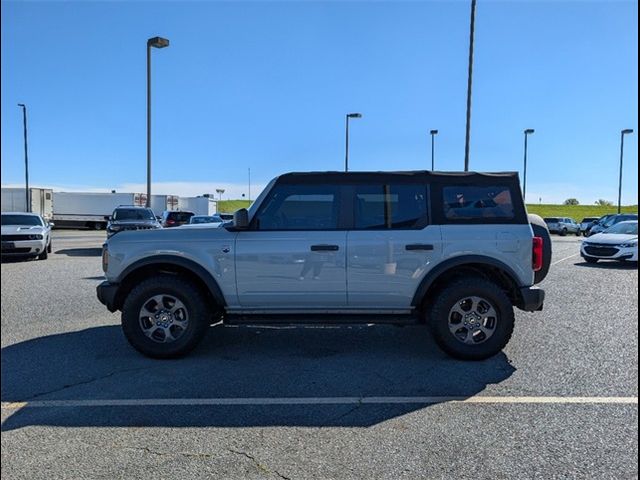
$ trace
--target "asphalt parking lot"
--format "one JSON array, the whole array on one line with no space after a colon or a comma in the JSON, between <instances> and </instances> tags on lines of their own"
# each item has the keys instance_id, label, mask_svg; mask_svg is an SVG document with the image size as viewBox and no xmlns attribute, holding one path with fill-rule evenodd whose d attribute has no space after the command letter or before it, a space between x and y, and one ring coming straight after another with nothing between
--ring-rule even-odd
<instances>
[{"instance_id":1,"label":"asphalt parking lot","mask_svg":"<svg viewBox=\"0 0 640 480\"><path fill-rule=\"evenodd\" d=\"M387 326L342 328L213 328L201 346L187 359L164 361L146 359L129 347L119 329L119 314L111 314L95 299L95 286L101 281L100 250L104 232L54 231L54 253L48 260L2 263L2 477L15 479L64 478L271 478L281 479L340 478L392 479L401 478L638 478L638 266L612 263L585 264L578 255L580 238L554 237L554 265L542 285L548 293L543 313L517 312L514 336L503 353L482 363L451 360L438 349L424 328Z\"/></svg>"}]
</instances>

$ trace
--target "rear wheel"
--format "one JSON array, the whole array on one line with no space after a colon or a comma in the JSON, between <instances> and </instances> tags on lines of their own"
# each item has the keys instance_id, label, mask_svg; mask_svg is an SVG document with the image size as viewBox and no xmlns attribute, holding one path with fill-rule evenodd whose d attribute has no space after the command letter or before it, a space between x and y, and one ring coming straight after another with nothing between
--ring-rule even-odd
<instances>
[{"instance_id":1,"label":"rear wheel","mask_svg":"<svg viewBox=\"0 0 640 480\"><path fill-rule=\"evenodd\" d=\"M169 275L159 275L143 281L130 292L125 301L122 311L122 326L125 336L132 346L145 355L156 358L171 358L181 356L194 349L206 334L209 324L208 320L210 316L203 294L196 286L187 280Z\"/></svg>"},{"instance_id":2,"label":"rear wheel","mask_svg":"<svg viewBox=\"0 0 640 480\"><path fill-rule=\"evenodd\" d=\"M428 311L428 321L435 340L442 349L452 356L466 360L482 360L499 353L511 338L514 326L514 318L513 307L509 299L499 286L483 278L472 277L458 280L442 289Z\"/></svg>"}]
</instances>

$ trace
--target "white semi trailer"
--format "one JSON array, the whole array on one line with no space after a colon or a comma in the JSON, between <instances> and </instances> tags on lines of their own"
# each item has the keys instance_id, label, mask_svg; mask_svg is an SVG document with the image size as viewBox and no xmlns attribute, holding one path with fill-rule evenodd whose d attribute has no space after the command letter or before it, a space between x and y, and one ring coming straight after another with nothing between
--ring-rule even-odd
<instances>
[{"instance_id":1,"label":"white semi trailer","mask_svg":"<svg viewBox=\"0 0 640 480\"><path fill-rule=\"evenodd\" d=\"M217 213L217 201L211 197L205 196L200 196L196 197L179 197L178 204L178 209L184 211L190 211L197 215L212 215Z\"/></svg>"},{"instance_id":2,"label":"white semi trailer","mask_svg":"<svg viewBox=\"0 0 640 480\"><path fill-rule=\"evenodd\" d=\"M56 226L75 227L97 229L105 229L108 218L116 207L123 205L145 206L146 202L146 195L138 193L97 193L75 192L53 192L53 219ZM151 208L158 217L167 209L174 210L177 206L177 197L168 195L151 195Z\"/></svg>"},{"instance_id":3,"label":"white semi trailer","mask_svg":"<svg viewBox=\"0 0 640 480\"><path fill-rule=\"evenodd\" d=\"M53 192L51 189L37 188L29 188L29 200L30 208L27 210L27 201L25 193L25 188L1 188L1 208L2 212L24 212L28 211L40 214L44 219L48 221L52 220L53 212L52 204L53 200Z\"/></svg>"}]
</instances>

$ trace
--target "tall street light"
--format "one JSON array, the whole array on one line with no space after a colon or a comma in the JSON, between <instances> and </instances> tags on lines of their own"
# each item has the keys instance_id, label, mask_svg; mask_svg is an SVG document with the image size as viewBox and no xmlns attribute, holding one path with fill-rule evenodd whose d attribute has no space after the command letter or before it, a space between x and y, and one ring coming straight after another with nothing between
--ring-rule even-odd
<instances>
[{"instance_id":1,"label":"tall street light","mask_svg":"<svg viewBox=\"0 0 640 480\"><path fill-rule=\"evenodd\" d=\"M620 157L619 185L618 202L618 208L617 213L620 214L621 212L621 200L622 178L623 156L624 139L624 135L633 133L633 129L625 129L621 131Z\"/></svg>"},{"instance_id":2,"label":"tall street light","mask_svg":"<svg viewBox=\"0 0 640 480\"><path fill-rule=\"evenodd\" d=\"M25 104L18 103L18 106L22 108L23 114L23 125L24 147L25 171L25 207L26 212L31 212L29 185L28 157L27 136L27 115L26 108Z\"/></svg>"},{"instance_id":3,"label":"tall street light","mask_svg":"<svg viewBox=\"0 0 640 480\"><path fill-rule=\"evenodd\" d=\"M151 48L164 48L169 46L169 40L161 37L154 37L147 40L147 191L146 206L150 208L151 200Z\"/></svg>"},{"instance_id":4,"label":"tall street light","mask_svg":"<svg viewBox=\"0 0 640 480\"><path fill-rule=\"evenodd\" d=\"M526 188L527 168L527 143L528 135L532 134L536 131L533 129L525 129L524 132L524 168L523 191L523 198L526 205Z\"/></svg>"},{"instance_id":5,"label":"tall street light","mask_svg":"<svg viewBox=\"0 0 640 480\"><path fill-rule=\"evenodd\" d=\"M430 130L431 138L431 170L433 171L435 170L434 165L434 155L435 151L434 146L434 141L435 135L439 134L437 129L434 130Z\"/></svg>"},{"instance_id":6,"label":"tall street light","mask_svg":"<svg viewBox=\"0 0 640 480\"><path fill-rule=\"evenodd\" d=\"M346 115L346 135L345 140L346 138L345 151L345 172L348 172L349 147L349 120L352 118L362 118L362 114L358 113L350 113Z\"/></svg>"},{"instance_id":7,"label":"tall street light","mask_svg":"<svg viewBox=\"0 0 640 480\"><path fill-rule=\"evenodd\" d=\"M464 171L469 171L469 165L470 135L471 105L472 83L473 57L474 40L475 18L476 0L471 0L470 32L468 67L467 97L466 110L466 123L465 146L465 150Z\"/></svg>"}]
</instances>

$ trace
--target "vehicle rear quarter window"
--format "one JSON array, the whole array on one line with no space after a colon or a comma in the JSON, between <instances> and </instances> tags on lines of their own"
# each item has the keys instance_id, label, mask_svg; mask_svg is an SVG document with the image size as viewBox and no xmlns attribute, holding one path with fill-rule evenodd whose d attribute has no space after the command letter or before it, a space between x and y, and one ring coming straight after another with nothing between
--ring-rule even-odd
<instances>
[{"instance_id":1,"label":"vehicle rear quarter window","mask_svg":"<svg viewBox=\"0 0 640 480\"><path fill-rule=\"evenodd\" d=\"M360 230L373 229L406 229L423 228L426 224L427 213L426 188L425 184L408 184L392 185L354 185L353 207L354 211L354 229Z\"/></svg>"},{"instance_id":2,"label":"vehicle rear quarter window","mask_svg":"<svg viewBox=\"0 0 640 480\"><path fill-rule=\"evenodd\" d=\"M445 219L452 220L496 219L503 220L510 220L515 218L515 211L509 186L487 186L462 185L458 186L443 186L443 205Z\"/></svg>"},{"instance_id":3,"label":"vehicle rear quarter window","mask_svg":"<svg viewBox=\"0 0 640 480\"><path fill-rule=\"evenodd\" d=\"M274 188L256 216L255 223L255 228L259 230L330 230L337 229L338 223L338 209L339 187L332 185L317 185L313 184L299 185L280 184Z\"/></svg>"}]
</instances>

